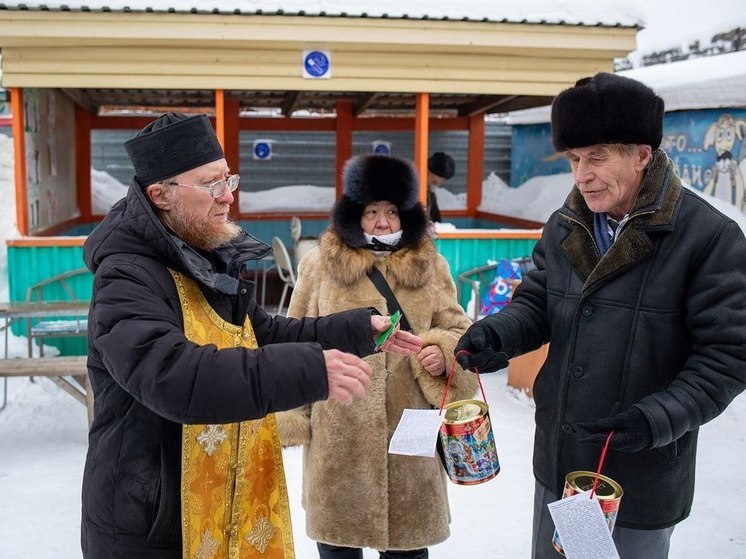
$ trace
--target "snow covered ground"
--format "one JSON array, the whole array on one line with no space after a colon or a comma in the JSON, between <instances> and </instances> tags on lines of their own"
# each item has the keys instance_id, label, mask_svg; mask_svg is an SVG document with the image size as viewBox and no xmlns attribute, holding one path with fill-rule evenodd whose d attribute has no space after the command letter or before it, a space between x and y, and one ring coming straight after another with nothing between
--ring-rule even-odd
<instances>
[{"instance_id":1,"label":"snow covered ground","mask_svg":"<svg viewBox=\"0 0 746 559\"><path fill-rule=\"evenodd\" d=\"M25 379L11 379L8 407L0 413L0 559L73 559L81 557L79 542L81 478L87 443L86 409L47 379L38 379L34 384ZM452 523L450 540L431 549L431 559L454 559L458 557L508 559L528 558L530 549L532 493L531 452L533 433L533 406L531 400L507 387L505 372L483 376L501 464L501 474L482 485L465 487L449 483ZM746 397L741 396L718 418L702 428L700 436L697 488L692 516L677 527L673 535L671 557L677 559L746 559L746 478L742 466L746 457L746 437L742 428L746 421ZM287 449L284 453L297 559L316 558L315 544L305 536L303 511L300 506L301 466L301 449ZM15 351L24 354L23 340L14 340ZM365 559L378 558L377 554L367 549Z\"/></svg>"}]
</instances>

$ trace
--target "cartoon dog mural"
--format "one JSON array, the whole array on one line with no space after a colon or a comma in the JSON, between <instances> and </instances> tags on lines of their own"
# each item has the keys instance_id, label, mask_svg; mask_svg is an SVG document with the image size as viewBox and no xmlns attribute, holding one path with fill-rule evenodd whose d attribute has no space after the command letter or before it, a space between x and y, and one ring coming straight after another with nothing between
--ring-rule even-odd
<instances>
[{"instance_id":1,"label":"cartoon dog mural","mask_svg":"<svg viewBox=\"0 0 746 559\"><path fill-rule=\"evenodd\" d=\"M707 130L703 144L705 150L714 145L717 157L716 161L712 168L712 176L704 188L704 193L733 204L743 213L746 191L744 185L744 179L736 159L733 154L736 138L743 140L746 135L746 120L740 118L735 120L730 114L722 114L717 121L711 124Z\"/></svg>"}]
</instances>

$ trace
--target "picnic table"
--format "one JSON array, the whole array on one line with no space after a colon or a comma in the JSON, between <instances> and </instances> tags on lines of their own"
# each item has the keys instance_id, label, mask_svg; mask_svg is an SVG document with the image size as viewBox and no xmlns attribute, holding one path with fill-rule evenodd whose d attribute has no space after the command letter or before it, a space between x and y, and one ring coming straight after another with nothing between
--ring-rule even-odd
<instances>
[{"instance_id":1,"label":"picnic table","mask_svg":"<svg viewBox=\"0 0 746 559\"><path fill-rule=\"evenodd\" d=\"M65 391L87 407L89 427L93 417L93 395L86 366L87 356L62 356L55 357L12 358L0 360L0 376L7 382L7 377L45 377L51 380ZM4 409L6 401L2 405Z\"/></svg>"},{"instance_id":2,"label":"picnic table","mask_svg":"<svg viewBox=\"0 0 746 559\"><path fill-rule=\"evenodd\" d=\"M86 336L87 320L79 317L87 315L89 305L87 301L72 301L70 302L20 302L0 303L0 327L5 330L4 347L4 359L0 359L0 375L3 379L3 399L0 411L7 406L7 378L16 376L47 377L87 407L89 424L92 418L93 406L93 397L87 375L86 356L43 357L43 339L51 337ZM12 324L19 320L26 320L26 333L28 340L28 358L8 358L8 333ZM33 339L40 339L40 357L35 357L33 351Z\"/></svg>"},{"instance_id":3,"label":"picnic table","mask_svg":"<svg viewBox=\"0 0 746 559\"><path fill-rule=\"evenodd\" d=\"M86 334L87 324L86 319L77 318L88 314L89 301L65 301L63 302L20 302L0 303L0 319L4 319L4 324L0 327L5 330L5 355L7 359L8 345L8 330L14 321L27 319L26 329L28 341L28 356L33 358L33 339L38 338L73 336L81 336ZM34 319L44 319L41 325L34 325Z\"/></svg>"}]
</instances>

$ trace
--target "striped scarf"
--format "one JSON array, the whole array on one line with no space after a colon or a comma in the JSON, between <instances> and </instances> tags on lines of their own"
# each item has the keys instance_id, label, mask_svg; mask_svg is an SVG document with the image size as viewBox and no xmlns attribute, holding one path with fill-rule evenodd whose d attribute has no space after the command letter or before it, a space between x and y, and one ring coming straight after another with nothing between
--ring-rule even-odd
<instances>
[{"instance_id":1,"label":"striped scarf","mask_svg":"<svg viewBox=\"0 0 746 559\"><path fill-rule=\"evenodd\" d=\"M595 241L601 256L605 254L611 246L613 241L609 233L608 214L604 212L593 214L593 229Z\"/></svg>"}]
</instances>

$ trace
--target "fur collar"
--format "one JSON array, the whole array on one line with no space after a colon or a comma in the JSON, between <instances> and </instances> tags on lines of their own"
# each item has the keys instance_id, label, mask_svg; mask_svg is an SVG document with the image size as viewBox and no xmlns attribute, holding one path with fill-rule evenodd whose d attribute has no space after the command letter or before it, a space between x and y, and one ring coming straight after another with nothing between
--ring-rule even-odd
<instances>
[{"instance_id":1,"label":"fur collar","mask_svg":"<svg viewBox=\"0 0 746 559\"><path fill-rule=\"evenodd\" d=\"M419 243L414 246L400 249L384 257L375 256L369 249L352 247L344 243L338 233L330 228L320 237L320 256L321 264L332 278L341 285L349 286L354 284L364 277L369 270L378 262L385 261L386 275L391 275L396 284L409 288L422 288L428 280L426 275L422 274L422 270L431 269L433 260L437 257L437 252L431 239L426 235L422 235Z\"/></svg>"},{"instance_id":2,"label":"fur collar","mask_svg":"<svg viewBox=\"0 0 746 559\"><path fill-rule=\"evenodd\" d=\"M593 224L593 215L576 186L572 190L559 214L560 223L572 230L562 242L563 249L579 272L585 279L584 292L619 270L645 258L652 250L653 246L648 234L655 231L664 232L674 230L676 211L682 196L681 183L673 168L673 163L662 150L658 149L653 153L653 158L643 180L638 197L630 213L630 218L618 238L602 259L592 236Z\"/></svg>"}]
</instances>

